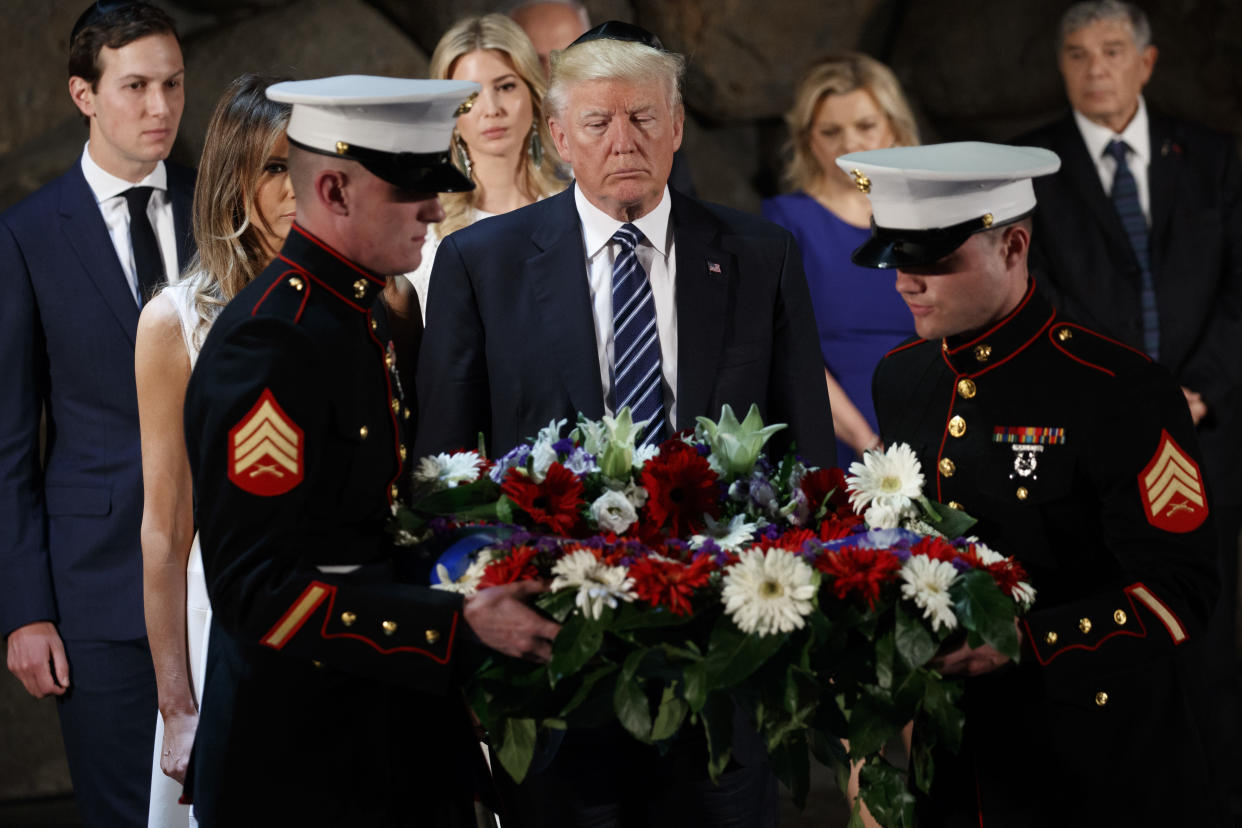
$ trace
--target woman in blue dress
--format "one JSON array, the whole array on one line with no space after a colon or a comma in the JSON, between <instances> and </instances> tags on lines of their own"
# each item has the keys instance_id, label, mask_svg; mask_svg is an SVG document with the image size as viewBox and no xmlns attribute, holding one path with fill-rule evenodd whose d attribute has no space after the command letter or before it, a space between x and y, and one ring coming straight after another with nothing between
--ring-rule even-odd
<instances>
[{"instance_id":1,"label":"woman in blue dress","mask_svg":"<svg viewBox=\"0 0 1242 828\"><path fill-rule=\"evenodd\" d=\"M809 68L798 85L794 105L786 115L792 156L784 175L793 192L763 201L763 216L793 232L801 249L817 323L841 466L880 444L871 393L871 376L882 355L914 332L911 315L889 279L851 263L849 254L871 236L869 199L833 161L845 153L918 143L915 121L895 76L885 65L859 53L843 53L822 58Z\"/></svg>"}]
</instances>

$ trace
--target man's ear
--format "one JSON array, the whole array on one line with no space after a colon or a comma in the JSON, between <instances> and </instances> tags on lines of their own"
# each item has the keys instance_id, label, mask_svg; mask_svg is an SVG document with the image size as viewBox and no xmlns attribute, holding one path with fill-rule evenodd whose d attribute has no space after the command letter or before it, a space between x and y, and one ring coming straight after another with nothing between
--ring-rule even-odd
<instances>
[{"instance_id":1,"label":"man's ear","mask_svg":"<svg viewBox=\"0 0 1242 828\"><path fill-rule=\"evenodd\" d=\"M1006 229L1002 238L1002 251L1004 255L1007 269L1013 269L1025 261L1029 251L1030 241L1030 231L1025 221L1011 225Z\"/></svg>"},{"instance_id":2,"label":"man's ear","mask_svg":"<svg viewBox=\"0 0 1242 828\"><path fill-rule=\"evenodd\" d=\"M95 114L94 105L94 92L90 84L86 79L79 76L73 76L69 78L68 86L71 99L82 115L89 118Z\"/></svg>"},{"instance_id":3,"label":"man's ear","mask_svg":"<svg viewBox=\"0 0 1242 828\"><path fill-rule=\"evenodd\" d=\"M344 170L332 168L324 168L317 172L313 180L313 187L315 199L328 211L332 214L342 216L349 215L351 205L349 187L349 179L347 174Z\"/></svg>"},{"instance_id":4,"label":"man's ear","mask_svg":"<svg viewBox=\"0 0 1242 828\"><path fill-rule=\"evenodd\" d=\"M573 162L569 150L566 132L561 123L555 118L549 117L548 120L549 131L559 155L563 161L571 166Z\"/></svg>"},{"instance_id":5,"label":"man's ear","mask_svg":"<svg viewBox=\"0 0 1242 828\"><path fill-rule=\"evenodd\" d=\"M674 133L673 138L673 148L675 152L680 149L684 135L684 131L685 113L684 106L679 106L673 114L673 129Z\"/></svg>"},{"instance_id":6,"label":"man's ear","mask_svg":"<svg viewBox=\"0 0 1242 828\"><path fill-rule=\"evenodd\" d=\"M1140 60L1142 68L1142 85L1145 86L1150 79L1158 57L1158 48L1154 45L1149 45L1140 52Z\"/></svg>"}]
</instances>

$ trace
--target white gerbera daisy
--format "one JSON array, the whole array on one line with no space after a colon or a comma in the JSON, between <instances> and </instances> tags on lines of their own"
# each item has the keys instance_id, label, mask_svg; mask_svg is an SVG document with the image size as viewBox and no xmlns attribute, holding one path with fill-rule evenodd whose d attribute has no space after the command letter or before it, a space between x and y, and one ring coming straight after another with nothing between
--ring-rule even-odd
<instances>
[{"instance_id":1,"label":"white gerbera daisy","mask_svg":"<svg viewBox=\"0 0 1242 828\"><path fill-rule=\"evenodd\" d=\"M957 620L952 608L952 600L949 593L950 586L957 576L957 571L950 563L933 559L925 555L912 555L900 570L899 575L904 582L901 587L902 596L912 600L923 611L923 617L930 620L934 632L943 627L949 630L956 629Z\"/></svg>"},{"instance_id":2,"label":"white gerbera daisy","mask_svg":"<svg viewBox=\"0 0 1242 828\"><path fill-rule=\"evenodd\" d=\"M853 462L849 469L850 475L846 480L852 507L860 513L871 503L903 509L922 494L923 478L920 464L915 453L907 444L898 443L891 446L883 453L868 451L864 454L862 462Z\"/></svg>"},{"instance_id":3,"label":"white gerbera daisy","mask_svg":"<svg viewBox=\"0 0 1242 828\"><path fill-rule=\"evenodd\" d=\"M1004 556L991 549L983 543L976 542L974 545L974 551L980 562L986 567L1004 560Z\"/></svg>"},{"instance_id":4,"label":"white gerbera daisy","mask_svg":"<svg viewBox=\"0 0 1242 828\"><path fill-rule=\"evenodd\" d=\"M491 551L487 547L478 551L474 558L459 578L453 581L446 567L442 564L437 564L435 568L439 583L432 584L432 588L461 594L465 596L473 595L477 590L485 570L492 559Z\"/></svg>"},{"instance_id":5,"label":"white gerbera daisy","mask_svg":"<svg viewBox=\"0 0 1242 828\"><path fill-rule=\"evenodd\" d=\"M474 482L478 478L483 462L477 451L464 451L451 454L441 453L421 458L418 466L413 473L414 479L420 482L436 482L440 488L453 488L461 484Z\"/></svg>"},{"instance_id":6,"label":"white gerbera daisy","mask_svg":"<svg viewBox=\"0 0 1242 828\"><path fill-rule=\"evenodd\" d=\"M559 560L553 568L554 579L550 587L552 591L569 588L577 588L576 605L589 618L599 620L605 607L617 608L618 600L634 601L633 581L625 567L605 565L589 550L579 549Z\"/></svg>"},{"instance_id":7,"label":"white gerbera daisy","mask_svg":"<svg viewBox=\"0 0 1242 828\"><path fill-rule=\"evenodd\" d=\"M814 610L812 600L816 591L815 571L803 560L788 551L773 548L765 551L753 549L742 552L737 563L729 567L724 574L722 599L727 613L743 633L762 635L791 632L804 626L804 618Z\"/></svg>"},{"instance_id":8,"label":"white gerbera daisy","mask_svg":"<svg viewBox=\"0 0 1242 828\"><path fill-rule=\"evenodd\" d=\"M759 526L759 522L747 522L746 515L740 514L735 516L728 522L714 520L710 515L703 515L708 532L704 534L696 534L691 539L690 544L693 549L701 548L706 541L710 539L719 547L725 550L737 552L752 539L755 531Z\"/></svg>"}]
</instances>

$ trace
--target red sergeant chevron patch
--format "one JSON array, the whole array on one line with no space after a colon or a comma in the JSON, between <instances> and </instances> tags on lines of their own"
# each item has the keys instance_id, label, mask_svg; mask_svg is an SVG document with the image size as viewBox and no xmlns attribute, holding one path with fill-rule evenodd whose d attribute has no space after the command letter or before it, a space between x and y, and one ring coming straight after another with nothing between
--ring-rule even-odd
<instances>
[{"instance_id":1,"label":"red sergeant chevron patch","mask_svg":"<svg viewBox=\"0 0 1242 828\"><path fill-rule=\"evenodd\" d=\"M290 491L302 481L304 473L304 447L303 432L281 408L269 389L265 389L253 407L228 434L228 476L233 483L248 493L260 496L276 496Z\"/></svg>"},{"instance_id":2,"label":"red sergeant chevron patch","mask_svg":"<svg viewBox=\"0 0 1242 828\"><path fill-rule=\"evenodd\" d=\"M1166 431L1162 430L1160 443L1151 461L1138 475L1138 483L1148 521L1157 528L1174 533L1183 533L1195 530L1203 523L1209 513L1199 467L1196 462L1188 456Z\"/></svg>"}]
</instances>

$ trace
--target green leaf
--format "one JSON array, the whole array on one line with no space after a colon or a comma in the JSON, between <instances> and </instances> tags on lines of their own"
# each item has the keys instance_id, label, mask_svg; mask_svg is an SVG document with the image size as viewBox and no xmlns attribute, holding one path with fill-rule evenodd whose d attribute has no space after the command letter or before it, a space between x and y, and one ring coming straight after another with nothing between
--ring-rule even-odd
<instances>
[{"instance_id":1,"label":"green leaf","mask_svg":"<svg viewBox=\"0 0 1242 828\"><path fill-rule=\"evenodd\" d=\"M603 641L604 627L602 623L588 619L581 615L571 615L561 629L553 643L552 657L548 665L548 672L552 686L565 677L574 674L597 653Z\"/></svg>"},{"instance_id":2,"label":"green leaf","mask_svg":"<svg viewBox=\"0 0 1242 828\"><path fill-rule=\"evenodd\" d=\"M636 677L639 666L651 650L641 649L630 653L625 662L617 681L614 693L614 702L617 718L624 728L640 741L647 743L651 742L652 720L649 705L641 683Z\"/></svg>"},{"instance_id":3,"label":"green leaf","mask_svg":"<svg viewBox=\"0 0 1242 828\"><path fill-rule=\"evenodd\" d=\"M907 612L899 602L895 608L895 640L897 654L909 669L915 669L923 666L935 655L937 646L930 633L919 619Z\"/></svg>"},{"instance_id":4,"label":"green leaf","mask_svg":"<svg viewBox=\"0 0 1242 828\"><path fill-rule=\"evenodd\" d=\"M878 686L886 690L891 689L893 678L893 667L895 647L894 634L886 631L874 644L876 676Z\"/></svg>"},{"instance_id":5,"label":"green leaf","mask_svg":"<svg viewBox=\"0 0 1242 828\"><path fill-rule=\"evenodd\" d=\"M536 596L534 600L535 605L559 623L563 624L575 606L577 590L573 589L563 589L553 592L543 592Z\"/></svg>"},{"instance_id":6,"label":"green leaf","mask_svg":"<svg viewBox=\"0 0 1242 828\"><path fill-rule=\"evenodd\" d=\"M590 672L584 677L573 695L561 710L561 715L567 715L579 707L590 695L596 684L616 671L618 666L612 663L608 663Z\"/></svg>"},{"instance_id":7,"label":"green leaf","mask_svg":"<svg viewBox=\"0 0 1242 828\"><path fill-rule=\"evenodd\" d=\"M915 738L911 746L910 764L913 772L915 784L919 790L925 793L929 793L934 773L934 762L932 746L924 740Z\"/></svg>"},{"instance_id":8,"label":"green leaf","mask_svg":"<svg viewBox=\"0 0 1242 828\"><path fill-rule=\"evenodd\" d=\"M709 779L715 784L731 758L733 703L725 694L709 694L709 699L699 714L707 738Z\"/></svg>"},{"instance_id":9,"label":"green leaf","mask_svg":"<svg viewBox=\"0 0 1242 828\"><path fill-rule=\"evenodd\" d=\"M899 770L882 759L876 758L866 763L861 769L859 784L860 796L867 805L876 821L887 828L913 828L915 798L908 790L904 776Z\"/></svg>"},{"instance_id":10,"label":"green leaf","mask_svg":"<svg viewBox=\"0 0 1242 828\"><path fill-rule=\"evenodd\" d=\"M938 743L944 744L952 753L959 751L965 716L959 704L962 693L961 681L930 678L926 683L923 695L922 705L925 726L933 733Z\"/></svg>"},{"instance_id":11,"label":"green leaf","mask_svg":"<svg viewBox=\"0 0 1242 828\"><path fill-rule=\"evenodd\" d=\"M1003 654L1016 661L1019 655L1019 643L1014 621L1014 603L1001 591L989 573L979 570L969 570L955 580L950 590L950 595L954 601L954 610L959 620L967 630L978 633L986 642Z\"/></svg>"},{"instance_id":12,"label":"green leaf","mask_svg":"<svg viewBox=\"0 0 1242 828\"><path fill-rule=\"evenodd\" d=\"M689 705L677 695L675 683L664 688L660 704L651 733L651 741L660 741L671 738L676 734L689 711Z\"/></svg>"},{"instance_id":13,"label":"green leaf","mask_svg":"<svg viewBox=\"0 0 1242 828\"><path fill-rule=\"evenodd\" d=\"M759 636L743 634L727 616L721 616L713 629L709 643L709 648L703 662L709 686L715 689L726 689L740 683L751 675L779 649L786 639L784 635Z\"/></svg>"},{"instance_id":14,"label":"green leaf","mask_svg":"<svg viewBox=\"0 0 1242 828\"><path fill-rule=\"evenodd\" d=\"M810 767L807 743L800 733L783 741L774 749L769 751L773 771L778 778L790 791L795 805L800 810L804 808L810 783Z\"/></svg>"},{"instance_id":15,"label":"green leaf","mask_svg":"<svg viewBox=\"0 0 1242 828\"><path fill-rule=\"evenodd\" d=\"M855 702L849 720L847 736L850 745L849 756L859 758L878 753L887 742L898 734L906 722L894 708L890 699L880 689L864 685L863 691Z\"/></svg>"},{"instance_id":16,"label":"green leaf","mask_svg":"<svg viewBox=\"0 0 1242 828\"><path fill-rule=\"evenodd\" d=\"M971 527L976 524L977 520L966 513L935 501L930 500L924 496L920 496L918 502L921 507L925 520L949 539L957 538L965 536Z\"/></svg>"},{"instance_id":17,"label":"green leaf","mask_svg":"<svg viewBox=\"0 0 1242 828\"><path fill-rule=\"evenodd\" d=\"M684 679L683 695L692 712L698 713L703 707L706 702L708 691L706 669L701 660L688 666L684 672Z\"/></svg>"},{"instance_id":18,"label":"green leaf","mask_svg":"<svg viewBox=\"0 0 1242 828\"><path fill-rule=\"evenodd\" d=\"M536 738L536 726L534 718L511 718L505 721L502 739L497 751L498 760L516 783L521 783L527 773L534 753Z\"/></svg>"},{"instance_id":19,"label":"green leaf","mask_svg":"<svg viewBox=\"0 0 1242 828\"><path fill-rule=\"evenodd\" d=\"M417 511L437 515L454 515L471 508L486 505L493 505L501 494L498 484L485 476L471 483L435 492L420 499L412 507Z\"/></svg>"},{"instance_id":20,"label":"green leaf","mask_svg":"<svg viewBox=\"0 0 1242 828\"><path fill-rule=\"evenodd\" d=\"M693 615L676 615L666 608L660 607L652 607L634 602L626 602L621 604L616 613L616 619L611 628L614 632L619 632L647 628L675 627L683 625L695 619Z\"/></svg>"},{"instance_id":21,"label":"green leaf","mask_svg":"<svg viewBox=\"0 0 1242 828\"><path fill-rule=\"evenodd\" d=\"M514 502L506 495L502 494L496 502L496 516L498 521L502 523L509 524L515 523L513 508Z\"/></svg>"}]
</instances>

